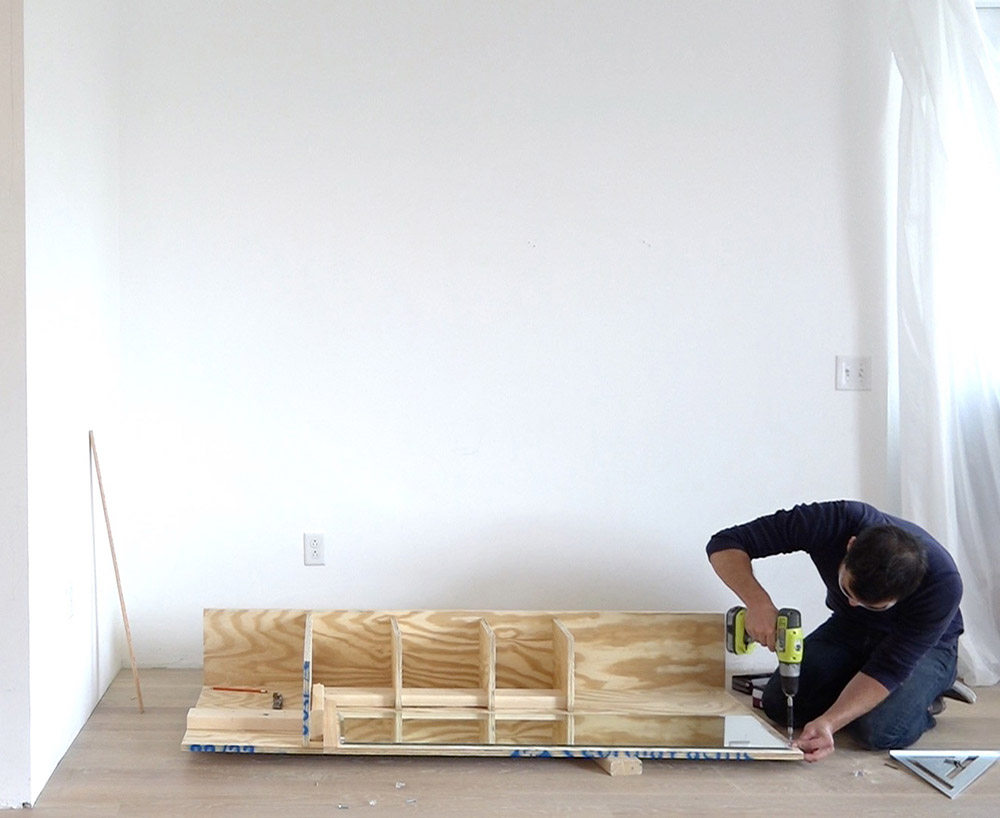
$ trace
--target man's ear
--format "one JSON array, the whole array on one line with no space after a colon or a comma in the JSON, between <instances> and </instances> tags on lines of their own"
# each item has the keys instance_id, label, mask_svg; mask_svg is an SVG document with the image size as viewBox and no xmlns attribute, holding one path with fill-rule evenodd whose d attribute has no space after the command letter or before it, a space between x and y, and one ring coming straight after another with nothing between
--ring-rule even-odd
<instances>
[{"instance_id":1,"label":"man's ear","mask_svg":"<svg viewBox=\"0 0 1000 818\"><path fill-rule=\"evenodd\" d=\"M846 546L846 550L848 550L849 551L855 542L857 538L856 536L852 536L849 540Z\"/></svg>"}]
</instances>

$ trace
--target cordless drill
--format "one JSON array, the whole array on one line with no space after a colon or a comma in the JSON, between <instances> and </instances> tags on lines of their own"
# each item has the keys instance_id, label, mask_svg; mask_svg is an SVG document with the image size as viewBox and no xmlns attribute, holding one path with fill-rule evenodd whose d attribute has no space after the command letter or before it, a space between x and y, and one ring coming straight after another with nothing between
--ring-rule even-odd
<instances>
[{"instance_id":1,"label":"cordless drill","mask_svg":"<svg viewBox=\"0 0 1000 818\"><path fill-rule=\"evenodd\" d=\"M792 608L783 608L778 611L776 623L776 637L775 652L778 659L781 688L786 698L788 737L790 743L793 735L793 700L798 691L800 670L803 653L803 635L800 612ZM729 652L739 655L749 654L757 645L745 630L746 610L743 606L735 606L726 613L726 647Z\"/></svg>"}]
</instances>

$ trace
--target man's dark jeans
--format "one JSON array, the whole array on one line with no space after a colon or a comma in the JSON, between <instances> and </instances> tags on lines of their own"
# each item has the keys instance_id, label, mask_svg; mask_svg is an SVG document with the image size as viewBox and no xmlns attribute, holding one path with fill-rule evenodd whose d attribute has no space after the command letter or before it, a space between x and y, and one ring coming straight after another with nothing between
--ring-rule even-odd
<instances>
[{"instance_id":1,"label":"man's dark jeans","mask_svg":"<svg viewBox=\"0 0 1000 818\"><path fill-rule=\"evenodd\" d=\"M850 730L863 745L871 749L901 749L910 745L936 723L928 710L931 703L952 685L956 679L957 646L948 648L934 647L922 658L909 678L876 707L850 724ZM799 690L794 700L794 724L800 727L824 713L834 702L851 679L863 666L880 641L879 637L867 637L845 623L842 618L835 615L805 638ZM776 671L763 691L762 703L765 713L776 722L786 725L786 700L781 691L779 675Z\"/></svg>"}]
</instances>

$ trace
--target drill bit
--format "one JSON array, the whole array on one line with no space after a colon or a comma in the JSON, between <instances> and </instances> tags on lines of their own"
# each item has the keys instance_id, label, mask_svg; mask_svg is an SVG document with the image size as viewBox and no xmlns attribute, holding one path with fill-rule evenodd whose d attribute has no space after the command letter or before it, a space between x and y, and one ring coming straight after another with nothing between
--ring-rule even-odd
<instances>
[{"instance_id":1,"label":"drill bit","mask_svg":"<svg viewBox=\"0 0 1000 818\"><path fill-rule=\"evenodd\" d=\"M793 741L793 696L789 695L786 696L787 708L787 724L788 742L790 746Z\"/></svg>"}]
</instances>

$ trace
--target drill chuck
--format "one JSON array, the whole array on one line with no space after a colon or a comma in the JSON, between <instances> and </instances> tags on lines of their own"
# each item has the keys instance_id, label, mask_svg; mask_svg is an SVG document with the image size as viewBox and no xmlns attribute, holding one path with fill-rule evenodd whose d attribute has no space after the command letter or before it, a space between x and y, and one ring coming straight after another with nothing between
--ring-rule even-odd
<instances>
[{"instance_id":1,"label":"drill chuck","mask_svg":"<svg viewBox=\"0 0 1000 818\"><path fill-rule=\"evenodd\" d=\"M782 691L787 696L794 696L798 693L800 669L801 665L779 662L779 673Z\"/></svg>"}]
</instances>

